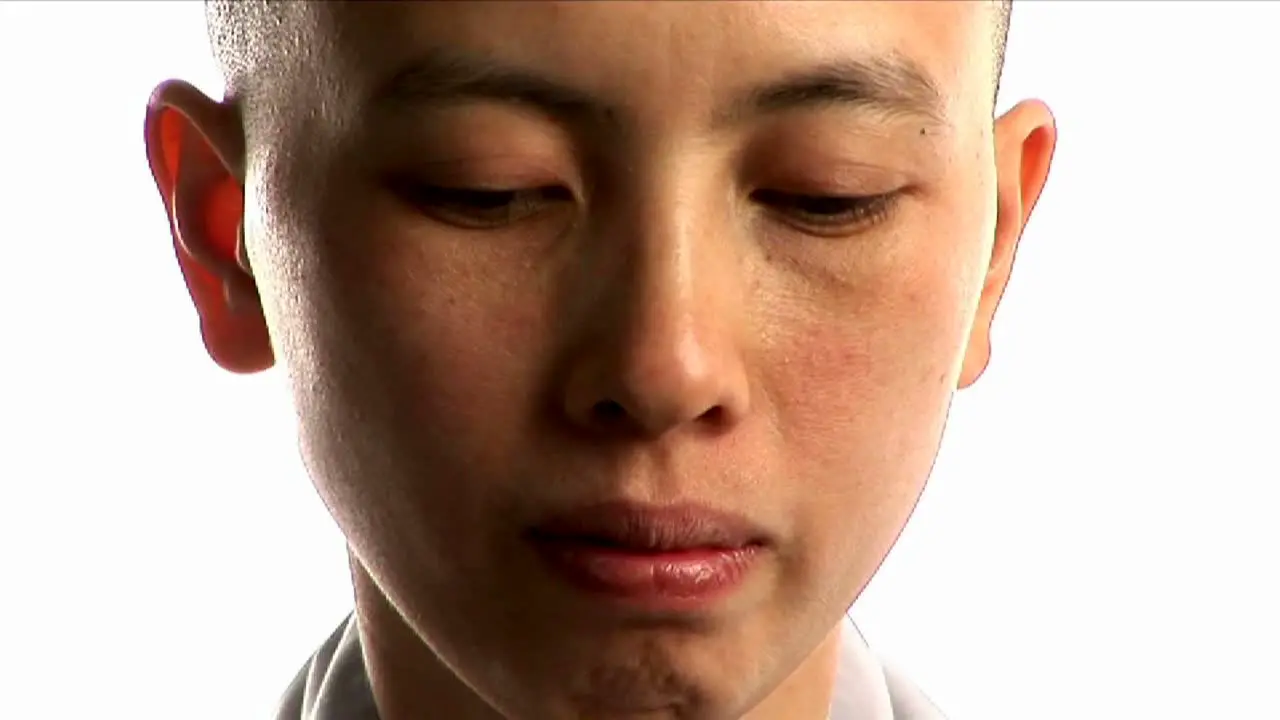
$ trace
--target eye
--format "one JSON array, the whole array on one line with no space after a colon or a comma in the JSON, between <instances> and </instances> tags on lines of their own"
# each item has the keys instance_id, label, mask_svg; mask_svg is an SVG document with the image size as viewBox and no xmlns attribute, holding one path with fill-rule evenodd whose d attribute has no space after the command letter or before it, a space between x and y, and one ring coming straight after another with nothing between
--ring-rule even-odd
<instances>
[{"instance_id":1,"label":"eye","mask_svg":"<svg viewBox=\"0 0 1280 720\"><path fill-rule=\"evenodd\" d=\"M453 187L407 182L398 182L398 192L416 209L440 221L464 227L481 229L505 227L536 217L573 198L568 188L556 186L521 189L504 189Z\"/></svg>"},{"instance_id":2,"label":"eye","mask_svg":"<svg viewBox=\"0 0 1280 720\"><path fill-rule=\"evenodd\" d=\"M851 231L871 226L886 219L899 195L898 191L868 196L829 196L798 194L772 190L757 190L751 195L752 200L764 206L787 221L822 231Z\"/></svg>"}]
</instances>

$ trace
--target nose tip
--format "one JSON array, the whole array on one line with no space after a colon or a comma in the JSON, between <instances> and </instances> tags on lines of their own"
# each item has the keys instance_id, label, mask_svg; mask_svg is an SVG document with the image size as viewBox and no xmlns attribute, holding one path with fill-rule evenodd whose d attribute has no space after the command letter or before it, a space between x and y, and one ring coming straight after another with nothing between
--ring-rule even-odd
<instances>
[{"instance_id":1,"label":"nose tip","mask_svg":"<svg viewBox=\"0 0 1280 720\"><path fill-rule=\"evenodd\" d=\"M620 431L634 430L650 437L659 437L680 426L694 424L713 430L727 425L733 414L720 403L713 404L692 402L681 405L673 403L662 404L647 402L639 398L624 400L608 398L593 402L585 412L576 413L575 421L580 425L598 430Z\"/></svg>"},{"instance_id":2,"label":"nose tip","mask_svg":"<svg viewBox=\"0 0 1280 720\"><path fill-rule=\"evenodd\" d=\"M573 423L583 429L598 433L605 432L659 437L682 427L698 428L704 431L722 431L735 423L748 411L749 394L744 374L727 352L713 352L703 344L683 343L683 348L666 353L652 344L621 357L616 353L603 353L579 366L566 395L566 413Z\"/></svg>"}]
</instances>

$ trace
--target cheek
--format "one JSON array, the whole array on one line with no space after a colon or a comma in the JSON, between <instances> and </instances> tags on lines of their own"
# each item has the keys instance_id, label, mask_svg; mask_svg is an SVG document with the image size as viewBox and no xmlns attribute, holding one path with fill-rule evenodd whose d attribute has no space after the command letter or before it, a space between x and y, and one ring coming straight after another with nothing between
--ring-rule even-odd
<instances>
[{"instance_id":1,"label":"cheek","mask_svg":"<svg viewBox=\"0 0 1280 720\"><path fill-rule=\"evenodd\" d=\"M387 538L427 558L438 548L420 529L431 528L460 538L486 520L485 489L504 479L517 434L524 432L536 394L540 339L547 335L534 277L517 277L500 269L526 266L503 257L486 257L482 248L446 248L433 238L416 237L384 219L386 213L355 212L336 203L289 239L299 250L280 273L290 293L269 300L279 307L283 362L290 371L299 416L303 453L312 477L332 513L357 546L387 542Z\"/></svg>"},{"instance_id":2,"label":"cheek","mask_svg":"<svg viewBox=\"0 0 1280 720\"><path fill-rule=\"evenodd\" d=\"M506 434L520 431L536 398L539 339L545 337L542 315L532 294L495 272L478 271L473 261L462 267L448 253L425 258L420 253L393 252L380 258L370 255L363 262L335 263L334 286L322 291L333 300L316 348L326 356L344 361L345 371L335 378L344 384L345 402L355 407L368 407L387 433L405 434L404 442L418 447L414 454L445 465L455 462L479 469L494 455L494 448L510 446Z\"/></svg>"},{"instance_id":3,"label":"cheek","mask_svg":"<svg viewBox=\"0 0 1280 720\"><path fill-rule=\"evenodd\" d=\"M799 484L792 511L810 547L824 549L810 558L810 571L821 576L844 577L855 586L863 584L886 554L911 513L928 476L940 440L967 331L966 319L970 293L952 268L912 263L912 273L885 273L822 313L779 320L779 326L790 328L772 352L769 396L784 445L784 464Z\"/></svg>"},{"instance_id":4,"label":"cheek","mask_svg":"<svg viewBox=\"0 0 1280 720\"><path fill-rule=\"evenodd\" d=\"M863 447L877 456L913 445L915 436L932 431L945 411L967 335L968 295L952 275L944 271L883 280L860 288L852 301L840 303L840 309L804 318L788 318L777 322L789 331L777 334L779 341L770 362L770 398L798 453L833 461Z\"/></svg>"}]
</instances>

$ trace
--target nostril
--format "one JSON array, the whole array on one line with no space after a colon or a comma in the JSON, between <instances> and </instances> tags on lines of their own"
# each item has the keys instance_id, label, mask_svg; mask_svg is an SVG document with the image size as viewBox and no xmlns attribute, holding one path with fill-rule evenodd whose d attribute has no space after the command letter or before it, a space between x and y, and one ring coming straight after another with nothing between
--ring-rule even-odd
<instances>
[{"instance_id":1,"label":"nostril","mask_svg":"<svg viewBox=\"0 0 1280 720\"><path fill-rule=\"evenodd\" d=\"M609 424L614 424L622 420L626 417L627 413L626 409L618 402L611 400L603 400L596 403L592 408L592 416L598 422Z\"/></svg>"},{"instance_id":2,"label":"nostril","mask_svg":"<svg viewBox=\"0 0 1280 720\"><path fill-rule=\"evenodd\" d=\"M700 421L709 425L721 425L726 419L726 412L723 405L717 404L704 412L699 418Z\"/></svg>"}]
</instances>

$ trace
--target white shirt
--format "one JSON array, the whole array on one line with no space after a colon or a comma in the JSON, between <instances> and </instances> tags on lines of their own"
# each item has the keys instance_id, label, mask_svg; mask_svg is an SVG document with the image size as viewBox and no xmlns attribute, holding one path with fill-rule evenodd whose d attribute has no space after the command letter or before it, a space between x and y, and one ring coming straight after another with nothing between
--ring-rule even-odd
<instances>
[{"instance_id":1,"label":"white shirt","mask_svg":"<svg viewBox=\"0 0 1280 720\"><path fill-rule=\"evenodd\" d=\"M357 624L350 615L325 642L302 669L286 691L277 714L277 720L379 720L364 664ZM887 670L876 660L857 628L849 621L842 637L842 649L830 720L944 720L944 716L917 688L894 672Z\"/></svg>"}]
</instances>

